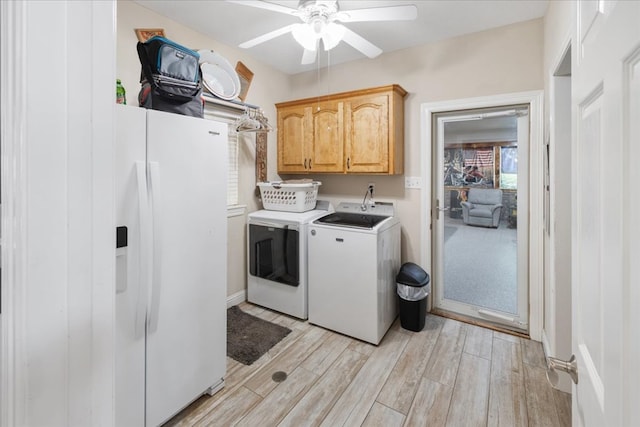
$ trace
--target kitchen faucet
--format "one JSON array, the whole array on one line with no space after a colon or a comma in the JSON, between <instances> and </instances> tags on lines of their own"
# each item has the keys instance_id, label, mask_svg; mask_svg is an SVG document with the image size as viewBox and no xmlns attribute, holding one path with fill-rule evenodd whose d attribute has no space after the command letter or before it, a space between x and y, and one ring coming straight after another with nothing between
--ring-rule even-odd
<instances>
[{"instance_id":1,"label":"kitchen faucet","mask_svg":"<svg viewBox=\"0 0 640 427\"><path fill-rule=\"evenodd\" d=\"M370 184L369 184L364 196L361 206L361 210L365 212L367 211L367 207L366 202L367 196L369 196L369 205L370 209L375 207L375 202L373 198L374 190L374 186Z\"/></svg>"}]
</instances>

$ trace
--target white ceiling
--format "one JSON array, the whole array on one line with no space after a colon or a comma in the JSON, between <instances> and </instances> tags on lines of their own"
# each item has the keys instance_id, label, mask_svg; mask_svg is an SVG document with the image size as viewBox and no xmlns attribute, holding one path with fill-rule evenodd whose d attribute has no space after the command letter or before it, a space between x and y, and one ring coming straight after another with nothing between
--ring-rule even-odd
<instances>
[{"instance_id":1,"label":"white ceiling","mask_svg":"<svg viewBox=\"0 0 640 427\"><path fill-rule=\"evenodd\" d=\"M386 52L420 45L435 41L542 17L546 9L548 0L421 0L405 1L401 0L389 1L341 0L339 4L340 10L346 10L407 4L415 4L418 8L418 18L414 21L388 22L363 22L344 24ZM178 1L156 0L134 0L139 4L202 33L217 41L232 46L237 46L241 43L289 24L300 22L298 18L275 12L216 0L186 0ZM316 69L318 64L300 65L303 48L296 43L291 34L286 34L247 50L252 57L288 74L293 74ZM330 64L335 64L367 58L351 47L342 42L330 52ZM297 9L298 0L270 2ZM327 53L323 51L320 64L326 67Z\"/></svg>"}]
</instances>

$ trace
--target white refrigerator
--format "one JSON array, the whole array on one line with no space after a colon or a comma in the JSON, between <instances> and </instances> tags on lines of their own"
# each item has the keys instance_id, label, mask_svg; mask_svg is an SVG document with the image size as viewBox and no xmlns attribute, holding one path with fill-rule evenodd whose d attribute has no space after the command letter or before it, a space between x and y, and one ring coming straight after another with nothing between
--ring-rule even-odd
<instances>
[{"instance_id":1,"label":"white refrigerator","mask_svg":"<svg viewBox=\"0 0 640 427\"><path fill-rule=\"evenodd\" d=\"M155 426L166 421L204 393L213 394L223 386L226 367L226 267L227 241L226 191L227 183L227 125L218 122L139 108L117 105L116 185L118 240L116 252L116 425L120 427Z\"/></svg>"}]
</instances>

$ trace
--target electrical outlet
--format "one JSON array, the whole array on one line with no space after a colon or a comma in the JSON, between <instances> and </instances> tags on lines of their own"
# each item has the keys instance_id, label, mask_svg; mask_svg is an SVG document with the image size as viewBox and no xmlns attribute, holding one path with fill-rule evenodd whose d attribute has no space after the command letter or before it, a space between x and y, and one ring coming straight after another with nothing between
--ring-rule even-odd
<instances>
[{"instance_id":1,"label":"electrical outlet","mask_svg":"<svg viewBox=\"0 0 640 427\"><path fill-rule=\"evenodd\" d=\"M410 189L420 189L422 186L421 177L405 177L405 188Z\"/></svg>"}]
</instances>

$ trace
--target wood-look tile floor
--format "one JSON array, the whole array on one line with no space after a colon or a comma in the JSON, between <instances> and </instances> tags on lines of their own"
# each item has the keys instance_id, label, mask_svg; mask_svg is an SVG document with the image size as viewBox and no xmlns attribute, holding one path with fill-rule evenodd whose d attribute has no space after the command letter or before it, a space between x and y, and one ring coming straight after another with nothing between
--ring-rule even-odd
<instances>
[{"instance_id":1,"label":"wood-look tile floor","mask_svg":"<svg viewBox=\"0 0 640 427\"><path fill-rule=\"evenodd\" d=\"M239 305L246 312L289 328L293 331L253 365L246 366L227 357L226 387L213 396L202 397L168 422L166 426L385 426L571 426L571 395L553 389L546 380L543 350L539 343L433 315L427 315L425 328L419 333L403 330L397 319L379 345L375 346L248 303ZM276 383L271 376L278 371L286 372L287 380Z\"/></svg>"}]
</instances>

